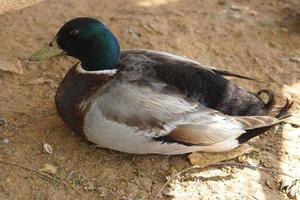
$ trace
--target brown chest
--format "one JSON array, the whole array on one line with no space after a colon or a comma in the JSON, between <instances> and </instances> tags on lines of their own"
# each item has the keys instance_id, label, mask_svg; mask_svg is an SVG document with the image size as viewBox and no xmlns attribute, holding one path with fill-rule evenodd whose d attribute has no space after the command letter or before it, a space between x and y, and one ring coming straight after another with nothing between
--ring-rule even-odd
<instances>
[{"instance_id":1,"label":"brown chest","mask_svg":"<svg viewBox=\"0 0 300 200\"><path fill-rule=\"evenodd\" d=\"M83 135L83 119L85 114L85 110L80 109L80 103L88 99L94 92L111 79L112 75L106 74L95 74L78 72L75 65L73 68L71 68L62 81L59 86L55 96L55 100L57 111L62 120L68 125L71 130L82 135Z\"/></svg>"}]
</instances>

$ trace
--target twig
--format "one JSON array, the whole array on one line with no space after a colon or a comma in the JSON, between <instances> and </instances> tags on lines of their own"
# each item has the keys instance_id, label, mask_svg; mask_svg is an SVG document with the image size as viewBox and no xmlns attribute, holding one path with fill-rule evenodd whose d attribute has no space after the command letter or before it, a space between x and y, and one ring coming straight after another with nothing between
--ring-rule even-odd
<instances>
[{"instance_id":1,"label":"twig","mask_svg":"<svg viewBox=\"0 0 300 200\"><path fill-rule=\"evenodd\" d=\"M39 172L38 170L25 166L15 163L3 160L0 159L0 163L5 164L16 167L21 168L23 169L34 173L39 177L44 180L45 180L49 181L53 183L57 183L62 184L60 180L59 179L42 172Z\"/></svg>"},{"instance_id":2,"label":"twig","mask_svg":"<svg viewBox=\"0 0 300 200\"><path fill-rule=\"evenodd\" d=\"M73 187L65 183L66 182L62 181L66 179L60 179L57 177L52 176L46 173L41 172L35 169L25 166L15 163L7 161L0 159L0 163L16 167L26 170L30 172L32 172L42 179L46 181L48 181L55 184L59 184L63 186L67 189L70 188L70 189L74 189ZM113 191L107 190L113 195L118 196L112 192ZM77 190L74 191L78 192Z\"/></svg>"},{"instance_id":3,"label":"twig","mask_svg":"<svg viewBox=\"0 0 300 200\"><path fill-rule=\"evenodd\" d=\"M13 122L10 123L13 125L13 126L3 131L1 134L4 135L16 129L18 129L23 127L27 124L25 123L24 123L20 125L18 125Z\"/></svg>"},{"instance_id":4,"label":"twig","mask_svg":"<svg viewBox=\"0 0 300 200\"><path fill-rule=\"evenodd\" d=\"M161 188L155 197L155 200L156 200L160 197L161 197L162 192L169 183L177 177L179 177L183 174L191 170L196 169L203 169L208 167L219 166L225 166L223 165L232 166L248 168L254 170L259 170L273 172L284 175L290 177L294 179L295 177L280 171L274 169L270 169L265 167L259 166L253 166L248 164L244 164L231 162L217 162L219 163L215 163L205 166L201 166L197 165L187 168L182 171L177 173L173 176L169 178L166 182Z\"/></svg>"},{"instance_id":5,"label":"twig","mask_svg":"<svg viewBox=\"0 0 300 200\"><path fill-rule=\"evenodd\" d=\"M2 134L4 135L9 132L13 130L18 128L19 127L14 127L16 126L9 128L3 131Z\"/></svg>"},{"instance_id":6,"label":"twig","mask_svg":"<svg viewBox=\"0 0 300 200\"><path fill-rule=\"evenodd\" d=\"M0 164L1 163L17 167L24 169L28 171L36 173L37 171L35 169L21 165L17 164L18 163L13 163L8 161L2 160L0 160Z\"/></svg>"}]
</instances>

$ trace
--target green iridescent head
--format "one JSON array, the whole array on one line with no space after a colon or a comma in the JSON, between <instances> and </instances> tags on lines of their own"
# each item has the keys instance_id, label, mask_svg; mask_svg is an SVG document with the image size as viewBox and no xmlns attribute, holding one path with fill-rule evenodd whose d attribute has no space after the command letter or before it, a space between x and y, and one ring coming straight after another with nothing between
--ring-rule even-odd
<instances>
[{"instance_id":1,"label":"green iridescent head","mask_svg":"<svg viewBox=\"0 0 300 200\"><path fill-rule=\"evenodd\" d=\"M54 39L44 48L39 51L30 58L32 60L41 60L55 56L65 54L77 58L81 61L83 69L88 71L92 71L108 69L115 69L119 62L120 53L120 49L118 41L111 31L103 24L99 21L92 18L82 17L73 19L63 25L56 35Z\"/></svg>"}]
</instances>

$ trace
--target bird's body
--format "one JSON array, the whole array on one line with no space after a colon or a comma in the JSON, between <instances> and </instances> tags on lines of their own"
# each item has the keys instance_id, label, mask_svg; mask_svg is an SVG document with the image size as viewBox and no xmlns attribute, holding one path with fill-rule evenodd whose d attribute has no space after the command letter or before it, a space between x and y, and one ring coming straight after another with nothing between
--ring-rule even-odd
<instances>
[{"instance_id":1,"label":"bird's body","mask_svg":"<svg viewBox=\"0 0 300 200\"><path fill-rule=\"evenodd\" d=\"M86 28L94 24L93 29L98 26L97 22L88 18L79 18L80 23L76 23L76 19L63 26L56 37L58 44L66 53L85 61L75 65L67 74L58 89L55 100L59 115L73 131L81 134L90 141L102 147L129 153L144 154L182 154L197 151L205 151L214 152L231 150L237 147L242 143L261 133L281 121L277 118L286 113L290 106L289 101L281 109L273 109L273 96L270 91L264 93L269 93L269 100L266 104L256 95L240 87L223 77L222 75L237 75L205 66L195 61L164 52L145 50L130 50L118 51L118 46L113 40L111 49L101 49L106 51L104 60L95 58L91 61L82 55L76 56L77 51L70 48L70 41L66 42L65 30L68 34L76 28L84 35L68 39L80 45L74 49L85 43L91 31L85 31L82 27L83 21L90 24ZM106 39L115 37L105 35ZM108 31L101 26L101 31ZM114 52L119 52L117 57ZM101 58L101 50L98 54ZM101 63L97 68L97 63ZM111 56L112 60L107 59Z\"/></svg>"}]
</instances>

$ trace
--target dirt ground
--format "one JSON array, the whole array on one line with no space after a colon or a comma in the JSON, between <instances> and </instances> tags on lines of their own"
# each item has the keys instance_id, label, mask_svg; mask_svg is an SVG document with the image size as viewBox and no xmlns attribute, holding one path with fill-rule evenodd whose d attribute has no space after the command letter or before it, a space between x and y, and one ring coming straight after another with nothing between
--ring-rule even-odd
<instances>
[{"instance_id":1,"label":"dirt ground","mask_svg":"<svg viewBox=\"0 0 300 200\"><path fill-rule=\"evenodd\" d=\"M65 57L42 62L29 62L28 57L51 39L62 24L73 17L84 16L96 17L108 25L117 36L123 48L144 48L167 51L193 58L203 63L272 82L271 85L236 79L235 81L252 91L256 91L263 88L270 88L276 91L279 104L287 96L294 99L294 111L300 110L300 2L296 0L254 0L250 1L234 0L103 0L47 0L35 5L0 16L0 39L1 43L0 54L0 199L121 199L125 200L154 199L163 185L169 177L191 166L186 156L130 155L96 147L70 132L55 113L54 96L57 86L66 72L77 60ZM162 192L162 199L254 199L265 200L289 199L288 195L279 190L279 183L282 178L280 173L229 166L190 170L183 176L172 179ZM289 174L296 178L300 177L300 129L295 124L300 122L299 114L291 124L280 125L258 138L251 140L250 145L257 147L260 151L242 156L239 160L255 166L262 166ZM48 175L38 170L47 171Z\"/></svg>"},{"instance_id":2,"label":"dirt ground","mask_svg":"<svg viewBox=\"0 0 300 200\"><path fill-rule=\"evenodd\" d=\"M43 0L1 0L0 3L0 14L6 13L15 10L27 7L35 4Z\"/></svg>"}]
</instances>

